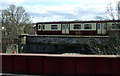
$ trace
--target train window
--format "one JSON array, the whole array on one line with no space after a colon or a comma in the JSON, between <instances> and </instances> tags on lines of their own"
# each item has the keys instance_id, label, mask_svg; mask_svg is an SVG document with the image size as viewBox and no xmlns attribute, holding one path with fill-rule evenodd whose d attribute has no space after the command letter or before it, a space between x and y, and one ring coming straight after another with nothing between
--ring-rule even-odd
<instances>
[{"instance_id":1,"label":"train window","mask_svg":"<svg viewBox=\"0 0 120 76\"><path fill-rule=\"evenodd\" d=\"M38 29L41 29L41 27L42 26L38 25Z\"/></svg>"},{"instance_id":2,"label":"train window","mask_svg":"<svg viewBox=\"0 0 120 76\"><path fill-rule=\"evenodd\" d=\"M116 24L112 24L112 29L117 29L117 25Z\"/></svg>"},{"instance_id":3,"label":"train window","mask_svg":"<svg viewBox=\"0 0 120 76\"><path fill-rule=\"evenodd\" d=\"M39 29L45 29L45 25L40 25L39 23L38 28Z\"/></svg>"},{"instance_id":4,"label":"train window","mask_svg":"<svg viewBox=\"0 0 120 76\"><path fill-rule=\"evenodd\" d=\"M101 24L98 24L98 29L100 29L101 28Z\"/></svg>"},{"instance_id":5,"label":"train window","mask_svg":"<svg viewBox=\"0 0 120 76\"><path fill-rule=\"evenodd\" d=\"M67 23L66 28L67 29L69 29L69 25Z\"/></svg>"},{"instance_id":6,"label":"train window","mask_svg":"<svg viewBox=\"0 0 120 76\"><path fill-rule=\"evenodd\" d=\"M91 24L85 24L84 27L84 29L91 29L92 28Z\"/></svg>"},{"instance_id":7,"label":"train window","mask_svg":"<svg viewBox=\"0 0 120 76\"><path fill-rule=\"evenodd\" d=\"M51 29L57 29L57 25L51 25Z\"/></svg>"},{"instance_id":8,"label":"train window","mask_svg":"<svg viewBox=\"0 0 120 76\"><path fill-rule=\"evenodd\" d=\"M103 29L106 29L106 24L103 24Z\"/></svg>"},{"instance_id":9,"label":"train window","mask_svg":"<svg viewBox=\"0 0 120 76\"><path fill-rule=\"evenodd\" d=\"M74 24L74 29L81 29L81 25L79 24Z\"/></svg>"},{"instance_id":10,"label":"train window","mask_svg":"<svg viewBox=\"0 0 120 76\"><path fill-rule=\"evenodd\" d=\"M45 25L43 25L43 29L45 29Z\"/></svg>"}]
</instances>

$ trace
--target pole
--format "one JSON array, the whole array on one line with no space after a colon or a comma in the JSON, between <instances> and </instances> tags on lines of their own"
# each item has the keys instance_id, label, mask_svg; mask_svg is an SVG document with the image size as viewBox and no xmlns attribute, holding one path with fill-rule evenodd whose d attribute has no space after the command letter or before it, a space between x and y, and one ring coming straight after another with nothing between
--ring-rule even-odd
<instances>
[{"instance_id":1,"label":"pole","mask_svg":"<svg viewBox=\"0 0 120 76\"><path fill-rule=\"evenodd\" d=\"M0 53L2 53L2 13L1 15L2 11L0 8ZM0 75L2 75L2 56L0 56Z\"/></svg>"},{"instance_id":2,"label":"pole","mask_svg":"<svg viewBox=\"0 0 120 76\"><path fill-rule=\"evenodd\" d=\"M118 20L120 20L120 0L118 3Z\"/></svg>"},{"instance_id":3,"label":"pole","mask_svg":"<svg viewBox=\"0 0 120 76\"><path fill-rule=\"evenodd\" d=\"M2 53L2 13L1 15L2 11L1 9L0 12L0 53Z\"/></svg>"}]
</instances>

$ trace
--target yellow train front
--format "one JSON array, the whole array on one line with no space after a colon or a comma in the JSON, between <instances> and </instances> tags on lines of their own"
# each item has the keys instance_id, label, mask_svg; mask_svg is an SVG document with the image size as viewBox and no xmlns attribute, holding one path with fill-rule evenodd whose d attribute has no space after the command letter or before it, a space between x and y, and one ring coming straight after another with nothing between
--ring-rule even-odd
<instances>
[{"instance_id":1,"label":"yellow train front","mask_svg":"<svg viewBox=\"0 0 120 76\"><path fill-rule=\"evenodd\" d=\"M120 21L118 20L106 20L102 21L68 21L52 22L40 22L36 23L36 34L39 35L106 35L110 33L108 32L119 32L120 34L120 30L117 25L119 25L120 23Z\"/></svg>"}]
</instances>

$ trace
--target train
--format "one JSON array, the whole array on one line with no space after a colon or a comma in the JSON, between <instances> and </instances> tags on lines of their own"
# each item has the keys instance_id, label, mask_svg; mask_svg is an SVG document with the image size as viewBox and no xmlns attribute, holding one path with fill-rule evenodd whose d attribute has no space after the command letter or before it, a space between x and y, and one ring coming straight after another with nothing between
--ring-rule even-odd
<instances>
[{"instance_id":1,"label":"train","mask_svg":"<svg viewBox=\"0 0 120 76\"><path fill-rule=\"evenodd\" d=\"M36 23L36 34L39 35L81 35L79 34L84 35L105 35L110 34L108 33L112 31L112 32L116 31L114 32L119 32L120 34L120 28L117 26L120 26L119 23L120 25L120 20L97 20L95 21L66 21L50 22L40 22Z\"/></svg>"}]
</instances>

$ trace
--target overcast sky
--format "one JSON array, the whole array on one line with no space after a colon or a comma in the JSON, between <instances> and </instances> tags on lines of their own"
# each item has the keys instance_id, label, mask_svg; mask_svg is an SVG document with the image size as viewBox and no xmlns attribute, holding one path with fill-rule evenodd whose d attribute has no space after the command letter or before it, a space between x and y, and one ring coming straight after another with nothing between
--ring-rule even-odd
<instances>
[{"instance_id":1,"label":"overcast sky","mask_svg":"<svg viewBox=\"0 0 120 76\"><path fill-rule=\"evenodd\" d=\"M2 9L6 8L11 4L13 4L17 6L21 6L25 8L25 10L29 13L31 17L33 22L37 22L50 21L62 21L79 20L95 20L96 16L100 16L105 17L106 15L105 11L106 9L107 3L108 5L109 1L111 1L113 5L113 7L115 7L115 3L120 0L0 0L0 9Z\"/></svg>"}]
</instances>

